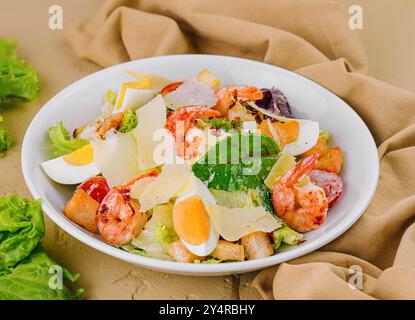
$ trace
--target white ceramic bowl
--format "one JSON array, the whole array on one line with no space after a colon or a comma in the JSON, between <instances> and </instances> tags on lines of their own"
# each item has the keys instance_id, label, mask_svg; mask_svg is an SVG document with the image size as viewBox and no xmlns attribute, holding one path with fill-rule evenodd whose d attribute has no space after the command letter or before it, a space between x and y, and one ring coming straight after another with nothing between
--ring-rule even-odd
<instances>
[{"instance_id":1,"label":"white ceramic bowl","mask_svg":"<svg viewBox=\"0 0 415 320\"><path fill-rule=\"evenodd\" d=\"M118 258L143 267L170 273L205 276L241 273L265 268L309 253L332 241L346 231L361 215L368 205L375 191L378 179L379 170L377 149L369 130L361 119L345 102L323 87L299 75L277 67L262 63L238 58L208 55L176 55L150 58L117 65L94 73L72 84L52 98L37 114L27 130L22 147L22 166L24 177L28 187L34 198L41 198L44 212L59 226L74 237L97 250ZM50 181L40 168L40 163L48 159L47 128L61 120L67 128L71 130L95 118L101 107L104 93L108 88L118 89L120 84L132 79L124 70L132 68L141 72L159 74L173 80L189 79L204 68L211 70L225 84L247 84L262 87L277 86L287 97L295 115L302 118L317 120L321 128L329 131L332 135L333 139L344 151L345 163L341 174L344 182L343 195L330 211L325 224L321 228L305 234L306 242L298 246L264 259L218 264L189 264L158 260L132 254L106 244L99 235L93 234L80 227L65 217L62 210L66 201L70 198L73 188L62 186Z\"/></svg>"}]
</instances>

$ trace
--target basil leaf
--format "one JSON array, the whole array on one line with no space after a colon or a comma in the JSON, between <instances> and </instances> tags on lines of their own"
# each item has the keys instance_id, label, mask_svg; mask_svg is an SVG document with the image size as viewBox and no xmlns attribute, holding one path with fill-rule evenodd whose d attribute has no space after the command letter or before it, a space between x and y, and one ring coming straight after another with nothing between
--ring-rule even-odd
<instances>
[{"instance_id":1,"label":"basil leaf","mask_svg":"<svg viewBox=\"0 0 415 320\"><path fill-rule=\"evenodd\" d=\"M279 148L275 141L268 137L256 134L243 134L243 133L228 137L228 138L219 142L211 149L197 162L193 166L193 171L196 176L203 181L208 183L208 187L219 190L232 191L255 189L263 185L266 177L274 164L278 160Z\"/></svg>"}]
</instances>

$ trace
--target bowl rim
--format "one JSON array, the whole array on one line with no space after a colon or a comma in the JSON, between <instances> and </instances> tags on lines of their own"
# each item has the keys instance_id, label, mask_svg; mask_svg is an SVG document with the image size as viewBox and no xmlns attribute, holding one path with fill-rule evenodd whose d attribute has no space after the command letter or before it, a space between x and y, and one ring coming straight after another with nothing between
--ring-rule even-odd
<instances>
[{"instance_id":1,"label":"bowl rim","mask_svg":"<svg viewBox=\"0 0 415 320\"><path fill-rule=\"evenodd\" d=\"M356 117L356 120L361 122L362 128L366 130L371 142L367 148L373 157L372 175L368 183L370 187L367 191L368 196L354 212L348 214L341 222L313 241L307 242L291 250L281 252L265 258L240 262L233 262L217 264L204 264L184 263L151 258L123 251L91 236L86 232L79 229L69 221L64 215L53 208L49 201L42 199L42 209L54 223L75 238L87 245L99 251L122 260L150 269L170 273L205 276L224 274L233 274L254 271L275 265L304 255L312 252L332 241L348 230L361 216L370 203L375 193L379 177L379 159L375 142L367 126L354 109L339 97L319 84L301 75L283 68L258 61L243 58L219 55L201 54L181 54L152 57L126 62L96 71L74 82L56 94L43 105L35 115L27 129L22 143L21 162L23 177L30 192L35 199L41 198L39 193L31 177L29 148L31 133L39 120L54 105L54 101L64 96L83 81L92 79L108 71L131 66L139 61L141 62L174 59L200 59L204 58L239 61L243 63L251 63L263 68L273 69L283 74L296 77L309 84L319 87L328 94L333 96Z\"/></svg>"}]
</instances>

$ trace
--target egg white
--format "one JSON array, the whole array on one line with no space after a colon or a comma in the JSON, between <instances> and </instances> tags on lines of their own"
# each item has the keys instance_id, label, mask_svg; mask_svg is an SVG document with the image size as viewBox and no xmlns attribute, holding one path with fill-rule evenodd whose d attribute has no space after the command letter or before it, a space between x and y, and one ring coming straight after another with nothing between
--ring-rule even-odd
<instances>
[{"instance_id":1,"label":"egg white","mask_svg":"<svg viewBox=\"0 0 415 320\"><path fill-rule=\"evenodd\" d=\"M119 109L117 107L120 97L118 97L113 109L113 113L123 112L129 109L134 110L142 106L148 102L153 98L153 90L143 89L127 88Z\"/></svg>"},{"instance_id":2,"label":"egg white","mask_svg":"<svg viewBox=\"0 0 415 320\"><path fill-rule=\"evenodd\" d=\"M205 185L196 177L193 176L189 179L193 179L192 183L189 183L188 187L191 189L187 194L180 196L176 199L175 206L182 201L188 198L196 195L199 196L206 208L207 204L217 204L214 198ZM206 256L210 254L216 247L219 239L219 235L215 228L213 223L209 217L210 225L210 233L207 241L201 244L197 245L192 245L181 239L181 240L187 249L194 254L198 256Z\"/></svg>"},{"instance_id":3,"label":"egg white","mask_svg":"<svg viewBox=\"0 0 415 320\"><path fill-rule=\"evenodd\" d=\"M299 155L311 149L317 142L319 135L319 126L318 122L310 120L299 120L299 135L297 140L286 145L284 151L291 153L293 155Z\"/></svg>"},{"instance_id":4,"label":"egg white","mask_svg":"<svg viewBox=\"0 0 415 320\"><path fill-rule=\"evenodd\" d=\"M101 172L96 165L92 162L84 165L74 165L70 164L64 160L64 156L62 156L57 158L43 162L41 165L43 169L50 179L61 184L68 184L66 185L78 184L82 182L91 177L95 176Z\"/></svg>"}]
</instances>

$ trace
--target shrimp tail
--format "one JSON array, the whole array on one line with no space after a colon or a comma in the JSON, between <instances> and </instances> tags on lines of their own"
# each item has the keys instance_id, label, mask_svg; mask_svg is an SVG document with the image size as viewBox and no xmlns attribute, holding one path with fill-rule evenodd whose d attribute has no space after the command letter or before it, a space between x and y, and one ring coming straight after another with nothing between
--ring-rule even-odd
<instances>
[{"instance_id":1,"label":"shrimp tail","mask_svg":"<svg viewBox=\"0 0 415 320\"><path fill-rule=\"evenodd\" d=\"M318 155L314 153L306 157L301 160L294 166L280 179L281 183L287 184L288 185L293 186L297 184L307 176L315 167L317 163L318 159Z\"/></svg>"}]
</instances>

